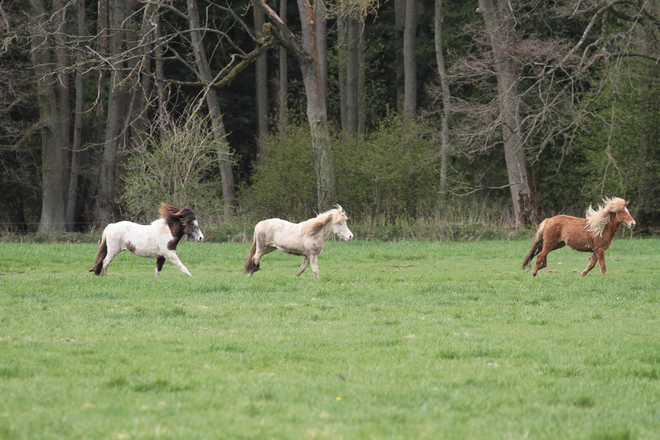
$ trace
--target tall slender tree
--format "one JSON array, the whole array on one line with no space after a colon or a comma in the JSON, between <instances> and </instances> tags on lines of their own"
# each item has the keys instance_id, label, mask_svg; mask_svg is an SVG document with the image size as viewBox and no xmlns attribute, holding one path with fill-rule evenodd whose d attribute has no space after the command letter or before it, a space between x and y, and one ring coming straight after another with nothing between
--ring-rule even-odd
<instances>
[{"instance_id":1,"label":"tall slender tree","mask_svg":"<svg viewBox=\"0 0 660 440\"><path fill-rule=\"evenodd\" d=\"M106 126L105 131L100 180L99 201L101 220L104 224L112 223L113 219L115 187L117 178L117 158L119 153L120 145L123 140L122 131L126 121L126 112L127 92L124 80L126 76L126 64L122 55L126 38L126 33L124 27L124 21L127 15L127 0L114 0L111 16L112 30L110 37L110 57L111 68Z\"/></svg>"},{"instance_id":2,"label":"tall slender tree","mask_svg":"<svg viewBox=\"0 0 660 440\"><path fill-rule=\"evenodd\" d=\"M262 146L268 132L268 116L267 65L267 53L263 53L257 57L255 64L255 86L257 130L257 139L258 153L260 153ZM255 33L258 38L263 38L263 26L265 22L265 17L262 9L258 8L253 8L253 13Z\"/></svg>"},{"instance_id":3,"label":"tall slender tree","mask_svg":"<svg viewBox=\"0 0 660 440\"><path fill-rule=\"evenodd\" d=\"M64 196L62 192L62 158L60 124L58 113L57 99L54 88L54 53L49 41L50 21L44 0L28 0L33 14L33 21L31 41L32 57L41 125L42 175L42 206L39 232L47 232L51 230L61 231L65 230Z\"/></svg>"},{"instance_id":4,"label":"tall slender tree","mask_svg":"<svg viewBox=\"0 0 660 440\"><path fill-rule=\"evenodd\" d=\"M495 72L497 79L497 85L500 119L506 165L516 224L519 225L526 220L521 215L531 203L531 193L528 178L526 157L524 152L521 132L520 107L521 98L518 92L518 69L514 58L508 50L514 46L515 35L514 30L515 23L509 3L505 0L498 0L497 6L492 0L479 0L479 8L485 24L488 38L493 50Z\"/></svg>"},{"instance_id":5,"label":"tall slender tree","mask_svg":"<svg viewBox=\"0 0 660 440\"><path fill-rule=\"evenodd\" d=\"M411 117L415 115L417 110L417 64L415 51L417 27L417 0L406 0L405 7L405 20L403 44L404 89L404 117Z\"/></svg>"},{"instance_id":6,"label":"tall slender tree","mask_svg":"<svg viewBox=\"0 0 660 440\"><path fill-rule=\"evenodd\" d=\"M302 39L298 39L271 8L262 0L255 3L258 7L263 8L267 16L277 30L279 40L298 61L300 65L307 98L307 116L311 131L317 184L317 194L319 211L329 209L335 201L336 195L336 185L334 173L334 167L328 123L325 93L328 86L324 83L321 59L328 57L317 45L319 32L324 32L325 27L319 22L314 20L314 13L312 5L309 0L298 0L298 8L301 20Z\"/></svg>"},{"instance_id":7,"label":"tall slender tree","mask_svg":"<svg viewBox=\"0 0 660 440\"><path fill-rule=\"evenodd\" d=\"M82 137L84 108L84 81L82 69L77 69L75 81L75 100L73 140L71 155L71 162L66 209L66 221L68 230L74 230L74 226L76 212L79 180L79 174L80 152L82 149L83 141ZM85 36L85 0L78 0L76 13L77 21L77 33L81 41ZM83 62L83 54L82 50L77 50L76 57L76 64L80 66Z\"/></svg>"},{"instance_id":8,"label":"tall slender tree","mask_svg":"<svg viewBox=\"0 0 660 440\"><path fill-rule=\"evenodd\" d=\"M229 219L236 203L235 196L235 186L227 135L219 102L216 92L212 87L214 78L205 52L200 30L198 9L196 0L187 0L188 16L192 46L197 68L196 72L199 78L205 85L203 92L210 116L214 134L217 143L225 209L225 219Z\"/></svg>"},{"instance_id":9,"label":"tall slender tree","mask_svg":"<svg viewBox=\"0 0 660 440\"><path fill-rule=\"evenodd\" d=\"M435 36L435 46L436 60L438 68L438 73L441 85L442 104L443 112L441 123L441 160L440 171L439 194L441 208L446 197L447 189L449 150L449 119L451 112L451 96L446 71L443 46L442 41L442 26L444 17L443 12L443 0L435 0L434 30Z\"/></svg>"}]
</instances>

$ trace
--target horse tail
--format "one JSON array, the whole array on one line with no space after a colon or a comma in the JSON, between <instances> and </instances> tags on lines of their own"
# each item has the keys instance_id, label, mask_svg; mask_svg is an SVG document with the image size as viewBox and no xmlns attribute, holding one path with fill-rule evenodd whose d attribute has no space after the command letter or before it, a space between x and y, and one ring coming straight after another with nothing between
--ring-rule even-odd
<instances>
[{"instance_id":1,"label":"horse tail","mask_svg":"<svg viewBox=\"0 0 660 440\"><path fill-rule=\"evenodd\" d=\"M531 248L529 252L525 258L522 266L523 270L529 265L532 259L540 253L543 247L543 234L545 227L546 219L540 224L536 233L534 241Z\"/></svg>"},{"instance_id":2,"label":"horse tail","mask_svg":"<svg viewBox=\"0 0 660 440\"><path fill-rule=\"evenodd\" d=\"M96 273L94 274L99 276L102 270L103 262L106 256L108 251L106 239L106 234L104 230L100 247L95 257L93 267L88 271Z\"/></svg>"},{"instance_id":3,"label":"horse tail","mask_svg":"<svg viewBox=\"0 0 660 440\"><path fill-rule=\"evenodd\" d=\"M245 265L245 271L248 275L252 275L256 271L260 270L259 264L254 262L253 258L256 252L257 244L257 235L255 231L252 246L247 258Z\"/></svg>"}]
</instances>

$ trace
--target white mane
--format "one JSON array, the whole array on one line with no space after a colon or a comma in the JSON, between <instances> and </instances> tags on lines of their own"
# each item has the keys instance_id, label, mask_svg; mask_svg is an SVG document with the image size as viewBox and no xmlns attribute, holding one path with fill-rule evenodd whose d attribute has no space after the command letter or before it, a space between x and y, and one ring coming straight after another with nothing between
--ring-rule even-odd
<instances>
[{"instance_id":1,"label":"white mane","mask_svg":"<svg viewBox=\"0 0 660 440\"><path fill-rule=\"evenodd\" d=\"M334 205L337 207L335 208L320 214L316 217L300 223L301 229L304 235L313 235L322 229L330 220L334 224L340 223L348 219L348 218L343 209L340 205Z\"/></svg>"}]
</instances>

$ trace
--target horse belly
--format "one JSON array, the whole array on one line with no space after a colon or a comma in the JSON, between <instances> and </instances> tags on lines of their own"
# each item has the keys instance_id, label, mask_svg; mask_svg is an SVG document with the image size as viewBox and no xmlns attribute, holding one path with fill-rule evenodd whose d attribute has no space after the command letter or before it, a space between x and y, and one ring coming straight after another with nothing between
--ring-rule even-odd
<instances>
[{"instance_id":1,"label":"horse belly","mask_svg":"<svg viewBox=\"0 0 660 440\"><path fill-rule=\"evenodd\" d=\"M580 252L593 252L593 245L589 240L579 239L571 238L573 239L566 239L564 240L567 245L573 249Z\"/></svg>"},{"instance_id":2,"label":"horse belly","mask_svg":"<svg viewBox=\"0 0 660 440\"><path fill-rule=\"evenodd\" d=\"M272 236L272 240L270 240L269 245L275 247L281 251L288 254L301 256L305 254L305 247L303 242L303 238L299 229L294 226L296 225L288 225L286 224L277 229Z\"/></svg>"},{"instance_id":3,"label":"horse belly","mask_svg":"<svg viewBox=\"0 0 660 440\"><path fill-rule=\"evenodd\" d=\"M160 248L162 243L167 243L168 237L164 237L160 235L155 235L153 225L135 225L132 229L123 235L123 246L137 256L145 258L158 258L162 253Z\"/></svg>"},{"instance_id":4,"label":"horse belly","mask_svg":"<svg viewBox=\"0 0 660 440\"><path fill-rule=\"evenodd\" d=\"M280 245L276 247L281 251L287 254L299 256L301 256L305 255L304 251L303 251L299 249L286 247L281 245Z\"/></svg>"}]
</instances>

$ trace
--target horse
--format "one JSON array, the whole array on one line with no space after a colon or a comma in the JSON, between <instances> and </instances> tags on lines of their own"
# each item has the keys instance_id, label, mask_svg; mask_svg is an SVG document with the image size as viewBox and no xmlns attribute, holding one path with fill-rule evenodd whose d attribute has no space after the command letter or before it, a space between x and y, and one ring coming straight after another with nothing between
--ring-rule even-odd
<instances>
[{"instance_id":1,"label":"horse","mask_svg":"<svg viewBox=\"0 0 660 440\"><path fill-rule=\"evenodd\" d=\"M335 205L336 207L313 218L296 224L277 218L261 221L255 226L253 243L245 264L245 272L250 276L260 269L260 260L262 256L278 249L285 253L304 257L302 264L294 277L299 277L311 263L313 275L319 279L317 256L322 252L324 245L333 233L347 241L352 240L354 236L345 223L349 219L340 205Z\"/></svg>"},{"instance_id":2,"label":"horse","mask_svg":"<svg viewBox=\"0 0 660 440\"><path fill-rule=\"evenodd\" d=\"M101 243L90 272L103 276L107 275L107 268L116 256L123 250L128 250L138 257L157 258L155 275L159 276L163 265L166 259L171 261L179 270L189 276L193 276L181 262L176 253L177 245L184 234L199 243L204 238L193 211L187 208L179 209L165 203L161 203L160 213L162 217L148 225L142 225L127 221L123 221L107 225L103 233Z\"/></svg>"},{"instance_id":3,"label":"horse","mask_svg":"<svg viewBox=\"0 0 660 440\"><path fill-rule=\"evenodd\" d=\"M635 223L626 206L630 203L620 198L604 198L604 206L600 205L598 211L594 210L590 205L587 210L585 219L564 215L560 215L545 219L539 226L532 246L523 263L523 270L529 265L534 256L538 255L532 275L536 276L538 270L547 266L547 256L549 252L563 247L567 245L580 252L592 252L588 266L579 274L583 277L599 262L602 273L606 277L606 267L604 253L609 247L620 225L624 224L627 228L633 228Z\"/></svg>"}]
</instances>

